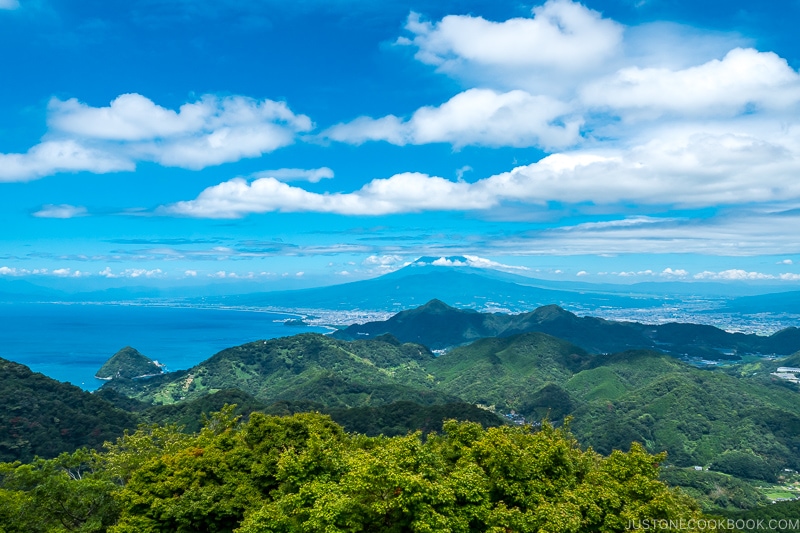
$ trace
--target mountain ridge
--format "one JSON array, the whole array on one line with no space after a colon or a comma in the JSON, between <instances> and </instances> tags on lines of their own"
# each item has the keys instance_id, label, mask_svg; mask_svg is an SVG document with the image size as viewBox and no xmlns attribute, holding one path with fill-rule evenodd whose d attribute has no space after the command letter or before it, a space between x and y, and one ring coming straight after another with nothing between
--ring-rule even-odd
<instances>
[{"instance_id":1,"label":"mountain ridge","mask_svg":"<svg viewBox=\"0 0 800 533\"><path fill-rule=\"evenodd\" d=\"M452 307L435 298L422 306L400 312L386 320L355 324L332 333L334 337L342 340L373 337L383 334L390 334L405 342L416 342L437 350L458 346L484 337L507 336L534 331L546 333L573 343L589 351L602 352L615 352L633 349L657 349L681 357L736 359L740 353L756 353L788 355L800 350L800 329L792 327L784 329L770 336L727 332L713 326L677 322L655 325L649 325L633 322L618 322L590 316L580 317L554 304L543 306L529 312L516 314L486 313Z\"/></svg>"}]
</instances>

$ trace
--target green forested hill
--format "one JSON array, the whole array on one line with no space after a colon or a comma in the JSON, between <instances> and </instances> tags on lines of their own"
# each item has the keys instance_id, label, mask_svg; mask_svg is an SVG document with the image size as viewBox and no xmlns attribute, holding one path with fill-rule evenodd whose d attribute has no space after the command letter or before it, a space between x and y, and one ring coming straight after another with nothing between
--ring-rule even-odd
<instances>
[{"instance_id":1,"label":"green forested hill","mask_svg":"<svg viewBox=\"0 0 800 533\"><path fill-rule=\"evenodd\" d=\"M684 466L701 465L728 471L725 462L727 452L744 451L752 455L751 466L732 473L739 476L759 478L764 476L762 469L773 473L783 467L796 467L800 442L800 420L795 411L800 397L793 391L727 375L721 372L701 370L680 363L663 356L638 354L634 361L618 361L579 373L567 383L566 388L578 398L588 401L575 410L574 431L599 451L623 447L625 442L636 441L645 443L649 449L667 450L670 463Z\"/></svg>"},{"instance_id":2,"label":"green forested hill","mask_svg":"<svg viewBox=\"0 0 800 533\"><path fill-rule=\"evenodd\" d=\"M163 369L154 361L140 353L134 348L127 346L116 353L108 360L103 364L96 374L96 378L103 379L125 378L130 379L140 377L156 375L162 373Z\"/></svg>"},{"instance_id":3,"label":"green forested hill","mask_svg":"<svg viewBox=\"0 0 800 533\"><path fill-rule=\"evenodd\" d=\"M433 378L424 369L424 365L435 357L423 346L399 342L390 336L367 341L346 342L318 334L302 334L295 336L256 342L227 349L188 370L143 380L114 380L103 386L155 404L168 404L196 398L223 389L238 388L263 401L308 399L329 407L349 407L379 405L404 400L425 404L455 401L459 398L435 389Z\"/></svg>"},{"instance_id":4,"label":"green forested hill","mask_svg":"<svg viewBox=\"0 0 800 533\"><path fill-rule=\"evenodd\" d=\"M560 387L577 371L595 357L584 350L569 343L541 333L528 333L512 337L483 339L466 346L455 349L430 362L426 367L435 377L440 389L470 402L493 406L504 412L515 410L534 420L547 415L549 410L551 418L558 419L572 412L572 402L568 394Z\"/></svg>"},{"instance_id":5,"label":"green forested hill","mask_svg":"<svg viewBox=\"0 0 800 533\"><path fill-rule=\"evenodd\" d=\"M0 358L0 461L20 460L29 461L36 455L52 458L62 452L75 450L80 447L99 447L104 441L116 438L126 429L136 427L137 419L130 413L116 408L110 403L72 385L53 380L22 365Z\"/></svg>"}]
</instances>

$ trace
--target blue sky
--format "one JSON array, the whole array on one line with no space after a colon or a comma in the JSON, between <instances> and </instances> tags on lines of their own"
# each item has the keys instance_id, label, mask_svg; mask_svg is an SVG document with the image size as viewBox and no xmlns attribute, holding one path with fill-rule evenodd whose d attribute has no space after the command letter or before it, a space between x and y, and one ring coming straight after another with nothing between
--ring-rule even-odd
<instances>
[{"instance_id":1,"label":"blue sky","mask_svg":"<svg viewBox=\"0 0 800 533\"><path fill-rule=\"evenodd\" d=\"M491 1L279 1L134 0L122 2L47 0L0 0L0 224L0 277L43 283L114 285L134 283L184 284L248 278L260 289L339 283L391 271L419 256L467 256L474 266L492 266L550 279L614 282L673 280L749 281L797 288L800 283L800 47L794 22L800 18L800 2L637 0L519 2Z\"/></svg>"}]
</instances>

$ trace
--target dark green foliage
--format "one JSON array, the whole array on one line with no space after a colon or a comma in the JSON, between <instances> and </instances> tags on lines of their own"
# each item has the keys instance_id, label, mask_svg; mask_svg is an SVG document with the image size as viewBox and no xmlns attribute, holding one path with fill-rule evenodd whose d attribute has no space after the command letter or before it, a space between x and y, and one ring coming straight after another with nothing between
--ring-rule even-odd
<instances>
[{"instance_id":1,"label":"dark green foliage","mask_svg":"<svg viewBox=\"0 0 800 533\"><path fill-rule=\"evenodd\" d=\"M255 411L263 411L268 407L266 403L258 400L252 396L237 389L228 389L200 397L194 400L170 405L151 407L142 413L147 420L160 424L172 423L184 428L185 431L192 433L198 432L202 427L205 414L219 411L226 405L237 405L234 414L238 416L246 416Z\"/></svg>"},{"instance_id":2,"label":"dark green foliage","mask_svg":"<svg viewBox=\"0 0 800 533\"><path fill-rule=\"evenodd\" d=\"M130 397L123 394L112 388L101 388L94 392L93 395L106 401L118 408L130 412L139 412L151 407L151 404Z\"/></svg>"},{"instance_id":3,"label":"dark green foliage","mask_svg":"<svg viewBox=\"0 0 800 533\"><path fill-rule=\"evenodd\" d=\"M162 424L171 423L183 427L186 432L198 432L202 426L205 414L217 411L227 404L237 405L233 414L246 418L255 411L277 416L289 416L299 413L317 412L330 415L333 420L347 431L374 436L380 435L393 436L418 431L425 433L441 431L444 420L451 419L481 423L485 427L494 427L504 423L497 415L464 402L433 405L423 405L413 402L406 401L373 407L349 408L329 408L319 403L308 401L284 401L267 404L239 390L227 390L204 396L194 400L166 406L154 406L141 414L150 422Z\"/></svg>"},{"instance_id":4,"label":"dark green foliage","mask_svg":"<svg viewBox=\"0 0 800 533\"><path fill-rule=\"evenodd\" d=\"M561 412L552 414L554 418L566 414L562 405L553 403L556 394L562 401L565 397L552 388L554 383L565 383L581 367L588 364L594 357L578 347L556 338L540 333L529 333L513 337L485 339L453 350L430 362L426 368L434 375L441 390L460 397L469 402L495 406L504 412L512 410L537 419L549 409L556 408Z\"/></svg>"},{"instance_id":5,"label":"dark green foliage","mask_svg":"<svg viewBox=\"0 0 800 533\"><path fill-rule=\"evenodd\" d=\"M0 532L4 527L6 533L33 533L57 531L76 531L86 533L103 532L117 520L119 508L112 494L120 488L104 474L97 455L82 449L71 454L63 453L58 458L49 460L37 459L30 464L8 463L0 464Z\"/></svg>"},{"instance_id":6,"label":"dark green foliage","mask_svg":"<svg viewBox=\"0 0 800 533\"><path fill-rule=\"evenodd\" d=\"M97 372L96 377L100 379L115 379L120 378L131 379L139 377L161 374L163 371L162 367L149 358L143 355L133 348L129 346L120 350L107 360Z\"/></svg>"},{"instance_id":7,"label":"dark green foliage","mask_svg":"<svg viewBox=\"0 0 800 533\"><path fill-rule=\"evenodd\" d=\"M336 423L340 424L346 431L360 433L372 436L382 435L389 436L405 435L415 431L420 431L424 434L442 431L443 422L448 419L480 423L484 427L495 427L503 424L502 420L494 414L467 403L454 403L439 405L424 406L411 402L397 402L386 406L345 409L331 409L326 411Z\"/></svg>"},{"instance_id":8,"label":"dark green foliage","mask_svg":"<svg viewBox=\"0 0 800 533\"><path fill-rule=\"evenodd\" d=\"M47 458L55 457L63 452L71 452L81 447L99 448L104 441L118 437L124 429L136 427L137 421L134 415L116 408L110 403L74 386L53 380L22 365L0 358L0 461L31 461L35 455Z\"/></svg>"},{"instance_id":9,"label":"dark green foliage","mask_svg":"<svg viewBox=\"0 0 800 533\"><path fill-rule=\"evenodd\" d=\"M718 512L722 510L738 510L754 508L767 503L766 498L750 484L735 477L705 470L697 471L691 468L680 468L670 467L661 470L660 479L670 485L679 487L692 497L700 504L704 511L711 512Z\"/></svg>"},{"instance_id":10,"label":"dark green foliage","mask_svg":"<svg viewBox=\"0 0 800 533\"><path fill-rule=\"evenodd\" d=\"M659 458L636 448L629 454L617 452L607 458L581 450L569 433L545 424L541 431L507 427L485 430L478 424L447 422L441 436L430 436L424 441L419 434L390 438L347 435L327 417L308 414L282 418L253 414L245 424L237 423L228 410L214 416L204 430L186 443L141 464L118 494L121 512L112 533L145 533L159 531L194 532L362 532L549 531L556 532L623 531L631 519L655 518L688 520L699 516L690 500L657 481ZM118 454L111 448L108 463L113 465Z\"/></svg>"},{"instance_id":11,"label":"dark green foliage","mask_svg":"<svg viewBox=\"0 0 800 533\"><path fill-rule=\"evenodd\" d=\"M793 452L800 437L800 425L781 424L782 419L790 422L797 417L792 413L798 397L791 391L730 376L723 373L697 369L663 355L645 352L634 352L608 357L606 365L581 372L567 383L566 389L579 397L582 389L588 402L574 411L574 430L581 440L607 454L613 449L626 449L630 441L642 442L652 451L666 450L669 454L669 462L680 466L709 465L727 451L739 450L752 452L774 467L796 467L797 457ZM611 385L605 386L592 376L605 378ZM597 391L611 391L604 395Z\"/></svg>"},{"instance_id":12,"label":"dark green foliage","mask_svg":"<svg viewBox=\"0 0 800 533\"><path fill-rule=\"evenodd\" d=\"M522 404L520 408L520 413L525 413L529 420L537 420L545 419L559 421L568 416L574 410L575 405L569 394L562 388L554 384L547 384L530 396Z\"/></svg>"},{"instance_id":13,"label":"dark green foliage","mask_svg":"<svg viewBox=\"0 0 800 533\"><path fill-rule=\"evenodd\" d=\"M740 530L747 533L754 533L767 529L780 530L788 532L795 532L800 531L800 500L780 502L746 511L724 513L725 517L742 526ZM752 528L748 528L748 524L756 526ZM759 527L759 521L761 521L761 527Z\"/></svg>"},{"instance_id":14,"label":"dark green foliage","mask_svg":"<svg viewBox=\"0 0 800 533\"><path fill-rule=\"evenodd\" d=\"M710 467L713 470L732 475L741 478L757 479L772 482L776 482L778 468L770 464L761 457L751 453L735 450L731 451L727 451L714 460Z\"/></svg>"}]
</instances>

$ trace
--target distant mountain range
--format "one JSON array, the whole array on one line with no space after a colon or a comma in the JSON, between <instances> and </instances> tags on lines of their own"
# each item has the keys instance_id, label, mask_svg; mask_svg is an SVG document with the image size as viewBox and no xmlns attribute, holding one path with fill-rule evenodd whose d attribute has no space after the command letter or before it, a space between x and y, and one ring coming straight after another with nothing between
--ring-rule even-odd
<instances>
[{"instance_id":1,"label":"distant mountain range","mask_svg":"<svg viewBox=\"0 0 800 533\"><path fill-rule=\"evenodd\" d=\"M180 287L128 286L76 292L35 285L23 280L0 279L0 302L63 301L131 301L153 299L176 301L192 304L340 310L369 310L392 311L418 306L434 298L446 301L457 307L478 309L501 308L517 312L553 304L569 309L579 307L586 309L612 308L637 309L680 305L688 299L707 298L715 301L718 306L738 312L800 313L800 292L780 292L779 287L726 283L668 281L631 284L594 284L577 281L556 281L539 279L489 268L478 268L471 266L438 266L442 259L449 265L468 265L468 259L455 256L445 258L423 257L396 271L371 279L324 287L275 291L259 291L260 284L241 281L222 284L218 283Z\"/></svg>"},{"instance_id":2,"label":"distant mountain range","mask_svg":"<svg viewBox=\"0 0 800 533\"><path fill-rule=\"evenodd\" d=\"M743 354L767 354L788 355L800 350L800 328L788 328L767 337L751 334L729 333L713 326L673 323L658 325L647 325L634 322L616 322L593 317L580 317L555 305L543 306L531 312L519 314L486 313L454 308L438 300L433 300L420 307L398 313L387 320L352 325L332 334L336 338L348 340L372 338L389 333L403 342L420 343L432 349L442 349L460 345L485 337L506 337L527 332L542 332L568 341L595 353L617 352L632 349L656 349L676 356L717 359L736 359Z\"/></svg>"}]
</instances>

